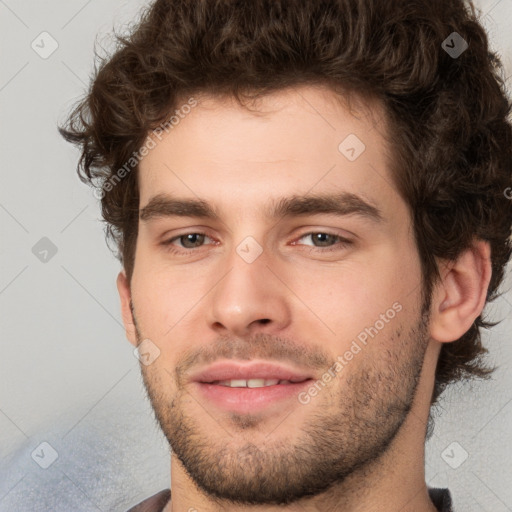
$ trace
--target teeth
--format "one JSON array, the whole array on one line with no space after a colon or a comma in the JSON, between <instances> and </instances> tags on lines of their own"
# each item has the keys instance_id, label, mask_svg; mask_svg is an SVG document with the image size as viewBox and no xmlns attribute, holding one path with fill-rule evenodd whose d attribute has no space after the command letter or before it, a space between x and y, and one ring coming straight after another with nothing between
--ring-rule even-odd
<instances>
[{"instance_id":1,"label":"teeth","mask_svg":"<svg viewBox=\"0 0 512 512\"><path fill-rule=\"evenodd\" d=\"M231 387L243 387L256 388L270 386L280 384L288 384L291 382L287 380L271 379L250 379L246 380L242 379L234 379L232 380L216 381L212 383L214 384L221 385Z\"/></svg>"}]
</instances>

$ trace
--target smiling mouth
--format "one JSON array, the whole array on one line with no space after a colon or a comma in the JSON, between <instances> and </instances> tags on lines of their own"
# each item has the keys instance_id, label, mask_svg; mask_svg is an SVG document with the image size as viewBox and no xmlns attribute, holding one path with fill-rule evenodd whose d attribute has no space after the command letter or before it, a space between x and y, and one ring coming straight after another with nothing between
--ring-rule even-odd
<instances>
[{"instance_id":1,"label":"smiling mouth","mask_svg":"<svg viewBox=\"0 0 512 512\"><path fill-rule=\"evenodd\" d=\"M205 382L203 383L229 387L236 388L259 388L277 385L287 385L304 382L312 379L289 380L277 379L273 379L253 378L251 379L240 379L224 380L220 380L209 382Z\"/></svg>"}]
</instances>

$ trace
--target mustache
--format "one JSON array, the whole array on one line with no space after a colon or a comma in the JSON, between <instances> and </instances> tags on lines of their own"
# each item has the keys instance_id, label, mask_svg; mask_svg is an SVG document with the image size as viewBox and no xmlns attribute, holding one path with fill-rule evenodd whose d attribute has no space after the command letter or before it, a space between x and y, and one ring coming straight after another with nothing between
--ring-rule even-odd
<instances>
[{"instance_id":1,"label":"mustache","mask_svg":"<svg viewBox=\"0 0 512 512\"><path fill-rule=\"evenodd\" d=\"M247 338L220 336L214 341L196 348L185 350L178 360L176 367L176 372L179 379L193 367L207 365L219 360L245 360L262 359L274 362L283 362L290 363L294 366L317 370L321 370L331 365L333 358L319 346L300 344L287 338L272 335L265 333L258 333Z\"/></svg>"}]
</instances>

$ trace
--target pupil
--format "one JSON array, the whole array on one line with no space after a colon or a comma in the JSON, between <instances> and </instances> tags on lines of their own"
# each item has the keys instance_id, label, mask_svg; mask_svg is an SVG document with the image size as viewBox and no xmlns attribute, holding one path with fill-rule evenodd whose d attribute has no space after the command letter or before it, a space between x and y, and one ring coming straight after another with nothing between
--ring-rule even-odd
<instances>
[{"instance_id":1,"label":"pupil","mask_svg":"<svg viewBox=\"0 0 512 512\"><path fill-rule=\"evenodd\" d=\"M321 240L320 238L328 237L332 235L325 233L317 233L317 241L321 242L325 242L327 240Z\"/></svg>"},{"instance_id":2,"label":"pupil","mask_svg":"<svg viewBox=\"0 0 512 512\"><path fill-rule=\"evenodd\" d=\"M201 237L202 235L195 233L191 234L189 234L185 236L185 239L186 243L191 242L192 246L193 245L197 244L197 240L194 241L192 238Z\"/></svg>"}]
</instances>

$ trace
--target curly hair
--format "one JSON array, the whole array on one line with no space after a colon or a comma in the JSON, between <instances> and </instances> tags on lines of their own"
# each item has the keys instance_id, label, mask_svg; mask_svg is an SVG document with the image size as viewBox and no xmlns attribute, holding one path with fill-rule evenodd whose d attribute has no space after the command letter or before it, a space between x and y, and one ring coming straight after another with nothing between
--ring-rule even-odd
<instances>
[{"instance_id":1,"label":"curly hair","mask_svg":"<svg viewBox=\"0 0 512 512\"><path fill-rule=\"evenodd\" d=\"M430 297L434 285L440 278L438 263L440 259L453 261L477 239L490 242L492 274L485 302L495 300L511 253L512 203L506 192L512 183L512 131L510 119L511 104L507 96L500 57L489 49L489 42L474 4L460 0L157 0L142 11L128 35L115 34L116 50L96 64L88 93L75 106L59 132L68 141L82 148L77 170L81 180L100 189L102 214L106 227L107 241L114 241L130 282L132 276L138 228L139 196L137 178L137 154L150 132L168 123L168 116L193 93L233 97L243 106L243 98L255 98L293 86L321 84L328 87L339 96L354 93L361 98L378 100L386 112L394 184L410 210L421 264L424 296ZM485 364L480 328L496 326L479 316L459 340L443 344L437 366L432 405L449 383L474 377L488 378L493 370ZM460 55L449 54L447 47L454 48L454 31L469 47Z\"/></svg>"}]
</instances>

